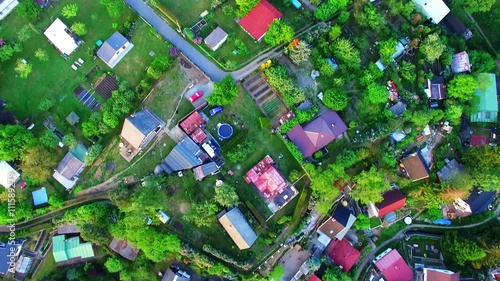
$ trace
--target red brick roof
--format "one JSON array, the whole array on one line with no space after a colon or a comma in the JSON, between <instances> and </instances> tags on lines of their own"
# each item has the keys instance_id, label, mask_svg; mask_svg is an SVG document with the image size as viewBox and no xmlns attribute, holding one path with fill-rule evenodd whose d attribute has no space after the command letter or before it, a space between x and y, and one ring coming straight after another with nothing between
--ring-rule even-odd
<instances>
[{"instance_id":1,"label":"red brick roof","mask_svg":"<svg viewBox=\"0 0 500 281\"><path fill-rule=\"evenodd\" d=\"M191 139L192 137L193 141L199 144L203 142L207 137L206 133L200 128L196 128L192 134L191 135Z\"/></svg>"},{"instance_id":2,"label":"red brick roof","mask_svg":"<svg viewBox=\"0 0 500 281\"><path fill-rule=\"evenodd\" d=\"M375 204L375 205L379 211L378 214L379 217L382 217L389 213L404 207L406 200L406 198L399 190L395 189L396 190L391 190L384 193L383 196L384 200L381 202Z\"/></svg>"},{"instance_id":3,"label":"red brick roof","mask_svg":"<svg viewBox=\"0 0 500 281\"><path fill-rule=\"evenodd\" d=\"M487 136L473 135L472 135L470 139L470 145L473 146L481 146L488 145L489 143L489 139Z\"/></svg>"},{"instance_id":4,"label":"red brick roof","mask_svg":"<svg viewBox=\"0 0 500 281\"><path fill-rule=\"evenodd\" d=\"M341 267L344 272L349 272L359 258L361 253L353 247L345 238L341 240L336 240L332 241L327 251L327 255L333 262L335 264Z\"/></svg>"},{"instance_id":5,"label":"red brick roof","mask_svg":"<svg viewBox=\"0 0 500 281\"><path fill-rule=\"evenodd\" d=\"M310 276L307 280L308 281L322 281L321 279L314 274Z\"/></svg>"},{"instance_id":6,"label":"red brick roof","mask_svg":"<svg viewBox=\"0 0 500 281\"><path fill-rule=\"evenodd\" d=\"M375 265L380 271L387 281L411 281L413 278L413 273L402 257L397 250L393 249L379 260L375 262Z\"/></svg>"},{"instance_id":7,"label":"red brick roof","mask_svg":"<svg viewBox=\"0 0 500 281\"><path fill-rule=\"evenodd\" d=\"M266 0L261 0L259 4L253 9L244 17L239 22L240 26L256 40L260 40L264 36L273 20L278 19L282 17L282 13L279 11Z\"/></svg>"},{"instance_id":8,"label":"red brick roof","mask_svg":"<svg viewBox=\"0 0 500 281\"><path fill-rule=\"evenodd\" d=\"M266 200L271 200L284 190L288 185L287 181L283 177L275 168L273 159L268 155L250 170L246 174L244 178L247 183L253 183Z\"/></svg>"},{"instance_id":9,"label":"red brick roof","mask_svg":"<svg viewBox=\"0 0 500 281\"><path fill-rule=\"evenodd\" d=\"M193 131L204 123L204 120L200 114L196 111L193 112L193 113L188 116L183 120L179 123L179 127L187 134L189 134L193 132Z\"/></svg>"}]
</instances>

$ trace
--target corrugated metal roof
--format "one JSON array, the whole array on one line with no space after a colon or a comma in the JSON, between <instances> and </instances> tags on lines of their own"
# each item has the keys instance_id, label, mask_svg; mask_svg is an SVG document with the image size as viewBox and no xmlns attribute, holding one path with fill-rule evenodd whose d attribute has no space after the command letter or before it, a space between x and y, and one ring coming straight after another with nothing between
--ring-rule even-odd
<instances>
[{"instance_id":1,"label":"corrugated metal roof","mask_svg":"<svg viewBox=\"0 0 500 281\"><path fill-rule=\"evenodd\" d=\"M222 215L219 219L219 221L224 228L232 239L240 249L245 249L250 248L252 244L257 240L257 236L248 223L239 209L235 207L228 212Z\"/></svg>"},{"instance_id":2,"label":"corrugated metal roof","mask_svg":"<svg viewBox=\"0 0 500 281\"><path fill-rule=\"evenodd\" d=\"M121 34L117 31L111 37L106 40L99 50L98 49L97 55L106 62L109 62L112 58L117 50L121 48L124 44L128 42L128 40Z\"/></svg>"},{"instance_id":3,"label":"corrugated metal roof","mask_svg":"<svg viewBox=\"0 0 500 281\"><path fill-rule=\"evenodd\" d=\"M80 237L72 237L65 240L65 235L58 235L53 237L53 252L54 258L56 262L60 262L68 260L74 258L81 258L83 259L95 256L92 246L92 244L88 242L84 243L80 243Z\"/></svg>"},{"instance_id":4,"label":"corrugated metal roof","mask_svg":"<svg viewBox=\"0 0 500 281\"><path fill-rule=\"evenodd\" d=\"M181 142L177 144L174 148L164 160L163 162L169 166L172 171L178 171L192 168L199 165L203 164L202 158L206 158L205 153L201 150L197 144L192 141L189 137L185 137Z\"/></svg>"},{"instance_id":5,"label":"corrugated metal roof","mask_svg":"<svg viewBox=\"0 0 500 281\"><path fill-rule=\"evenodd\" d=\"M490 73L485 75L480 75L481 79L487 79L490 81L481 81L484 83L488 83L487 89L477 89L474 95L479 97L478 112L471 114L470 118L471 122L485 122L492 123L497 122L498 114L498 98L497 91L496 78L495 74Z\"/></svg>"}]
</instances>

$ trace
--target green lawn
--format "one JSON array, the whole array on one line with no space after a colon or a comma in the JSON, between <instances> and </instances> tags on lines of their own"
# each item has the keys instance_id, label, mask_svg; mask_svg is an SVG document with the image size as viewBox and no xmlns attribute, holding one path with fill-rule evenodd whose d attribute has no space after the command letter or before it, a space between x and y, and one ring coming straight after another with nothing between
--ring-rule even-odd
<instances>
[{"instance_id":1,"label":"green lawn","mask_svg":"<svg viewBox=\"0 0 500 281\"><path fill-rule=\"evenodd\" d=\"M46 276L55 270L57 266L51 251L49 252L48 252L45 258L37 271L30 280L36 281L41 279L45 276Z\"/></svg>"},{"instance_id":2,"label":"green lawn","mask_svg":"<svg viewBox=\"0 0 500 281\"><path fill-rule=\"evenodd\" d=\"M270 46L263 42L257 42L241 28L241 26L235 21L236 17L235 13L227 15L222 12L222 8L226 6L232 6L235 12L238 7L233 0L228 1L224 4L214 10L210 6L212 1L208 0L158 0L158 3L164 6L169 13L178 20L182 28L191 27L200 19L199 15L206 10L213 13L213 18L208 20L207 24L201 31L199 36L204 38L214 29L219 26L229 34L228 40L214 53L203 44L199 45L202 49L225 67L228 60L239 65L243 64ZM307 19L307 12L297 10L291 6L289 2L285 3L281 0L271 0L270 2L279 10L284 14L282 20L292 25L296 31L309 22ZM235 42L237 39L242 41L248 49L248 53L244 54L242 53L236 54L232 53L237 49Z\"/></svg>"}]
</instances>

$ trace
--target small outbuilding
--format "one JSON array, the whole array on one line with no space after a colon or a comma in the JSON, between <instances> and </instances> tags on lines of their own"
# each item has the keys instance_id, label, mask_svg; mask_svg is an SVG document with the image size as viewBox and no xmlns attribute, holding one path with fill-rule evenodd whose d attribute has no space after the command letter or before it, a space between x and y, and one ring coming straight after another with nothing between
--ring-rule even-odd
<instances>
[{"instance_id":1,"label":"small outbuilding","mask_svg":"<svg viewBox=\"0 0 500 281\"><path fill-rule=\"evenodd\" d=\"M204 40L205 44L213 51L215 51L227 40L228 36L228 34L219 26L209 34Z\"/></svg>"},{"instance_id":2,"label":"small outbuilding","mask_svg":"<svg viewBox=\"0 0 500 281\"><path fill-rule=\"evenodd\" d=\"M97 52L97 56L103 61L111 68L114 68L121 60L134 46L131 42L129 42L120 32L115 32L112 36L105 41Z\"/></svg>"},{"instance_id":3,"label":"small outbuilding","mask_svg":"<svg viewBox=\"0 0 500 281\"><path fill-rule=\"evenodd\" d=\"M471 71L471 66L469 58L469 56L467 52L463 51L452 56L452 61L451 68L452 72L456 74L463 73L470 73Z\"/></svg>"},{"instance_id":4,"label":"small outbuilding","mask_svg":"<svg viewBox=\"0 0 500 281\"><path fill-rule=\"evenodd\" d=\"M72 126L73 126L77 123L78 123L80 118L79 117L76 113L72 111L66 118L66 121Z\"/></svg>"},{"instance_id":5,"label":"small outbuilding","mask_svg":"<svg viewBox=\"0 0 500 281\"><path fill-rule=\"evenodd\" d=\"M13 186L18 180L20 178L20 174L14 169L5 161L1 160L3 161L0 161L0 184L4 186L5 188L9 188Z\"/></svg>"},{"instance_id":6,"label":"small outbuilding","mask_svg":"<svg viewBox=\"0 0 500 281\"><path fill-rule=\"evenodd\" d=\"M32 191L32 195L34 206L38 206L49 203L48 202L48 197L47 192L45 187L43 187L33 192Z\"/></svg>"},{"instance_id":7,"label":"small outbuilding","mask_svg":"<svg viewBox=\"0 0 500 281\"><path fill-rule=\"evenodd\" d=\"M57 17L52 24L45 30L44 34L48 39L51 44L60 52L62 56L67 57L69 56L77 49L81 42L80 38L75 34Z\"/></svg>"}]
</instances>

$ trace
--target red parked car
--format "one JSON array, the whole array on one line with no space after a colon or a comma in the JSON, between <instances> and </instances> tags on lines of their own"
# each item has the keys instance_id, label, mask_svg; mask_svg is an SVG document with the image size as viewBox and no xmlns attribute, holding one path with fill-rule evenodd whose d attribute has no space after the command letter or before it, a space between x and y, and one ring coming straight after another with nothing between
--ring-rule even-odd
<instances>
[{"instance_id":1,"label":"red parked car","mask_svg":"<svg viewBox=\"0 0 500 281\"><path fill-rule=\"evenodd\" d=\"M203 92L199 90L197 91L189 97L189 101L192 103L193 103L201 97L203 96Z\"/></svg>"}]
</instances>

